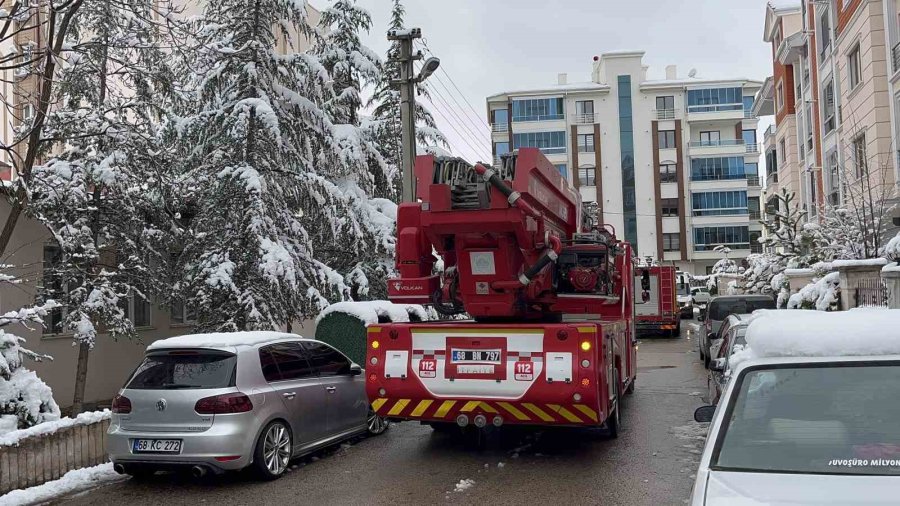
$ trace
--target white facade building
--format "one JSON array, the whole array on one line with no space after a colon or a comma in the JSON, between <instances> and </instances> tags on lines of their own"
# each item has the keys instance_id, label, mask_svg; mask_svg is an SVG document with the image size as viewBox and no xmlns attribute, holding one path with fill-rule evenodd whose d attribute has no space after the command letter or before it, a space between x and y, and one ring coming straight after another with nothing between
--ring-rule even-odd
<instances>
[{"instance_id":1,"label":"white facade building","mask_svg":"<svg viewBox=\"0 0 900 506\"><path fill-rule=\"evenodd\" d=\"M539 147L579 190L585 202L597 202L603 222L614 225L618 236L636 245L638 256L650 256L695 274L705 274L722 255L712 249L722 244L731 248L730 258L741 259L758 248L760 200L758 166L760 151L756 135L758 120L752 113L753 99L763 83L745 78L714 80L678 78L675 66L667 67L665 80L648 80L642 51L609 52L594 58L591 82L568 84L566 74L560 74L558 85L540 89L505 92L487 98L495 158L519 147Z\"/></svg>"}]
</instances>

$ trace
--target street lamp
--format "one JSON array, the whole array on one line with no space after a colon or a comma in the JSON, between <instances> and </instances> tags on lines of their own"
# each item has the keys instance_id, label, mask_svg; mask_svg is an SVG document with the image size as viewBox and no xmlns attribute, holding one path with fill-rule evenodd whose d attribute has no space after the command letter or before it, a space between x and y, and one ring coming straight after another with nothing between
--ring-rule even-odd
<instances>
[{"instance_id":1,"label":"street lamp","mask_svg":"<svg viewBox=\"0 0 900 506\"><path fill-rule=\"evenodd\" d=\"M424 63L422 68L416 78L416 82L422 82L432 75L439 67L440 63L440 59L436 57L429 57Z\"/></svg>"}]
</instances>

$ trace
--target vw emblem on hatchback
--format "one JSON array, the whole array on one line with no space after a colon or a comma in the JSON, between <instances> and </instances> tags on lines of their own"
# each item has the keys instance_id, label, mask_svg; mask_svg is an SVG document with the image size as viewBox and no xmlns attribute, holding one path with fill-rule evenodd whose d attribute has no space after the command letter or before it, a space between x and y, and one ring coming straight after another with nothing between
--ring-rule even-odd
<instances>
[{"instance_id":1,"label":"vw emblem on hatchback","mask_svg":"<svg viewBox=\"0 0 900 506\"><path fill-rule=\"evenodd\" d=\"M161 398L157 401L156 406L157 410L159 411L163 411L167 408L167 404L166 400Z\"/></svg>"}]
</instances>

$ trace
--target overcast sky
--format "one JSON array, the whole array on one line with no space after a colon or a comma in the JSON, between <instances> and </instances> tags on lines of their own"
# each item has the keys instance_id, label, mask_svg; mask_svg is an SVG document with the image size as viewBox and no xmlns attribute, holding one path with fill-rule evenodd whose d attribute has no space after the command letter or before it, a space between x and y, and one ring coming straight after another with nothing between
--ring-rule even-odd
<instances>
[{"instance_id":1,"label":"overcast sky","mask_svg":"<svg viewBox=\"0 0 900 506\"><path fill-rule=\"evenodd\" d=\"M556 84L557 73L567 72L569 81L589 81L592 57L611 50L640 49L645 51L644 63L650 66L649 79L662 79L666 65L676 64L681 78L694 68L700 78L744 77L762 81L773 72L769 45L762 41L766 0L560 0L405 0L407 26L420 28L429 47L440 60L446 75L439 71L432 87L441 95L432 109L442 130L449 138L454 153L472 161L490 158L489 136L485 120L485 97L503 91ZM357 0L372 14L374 27L364 41L382 56L388 44L385 38L392 0ZM478 114L478 118L461 96L456 96L457 106L449 95L456 95L453 82ZM762 120L760 135L771 121Z\"/></svg>"}]
</instances>

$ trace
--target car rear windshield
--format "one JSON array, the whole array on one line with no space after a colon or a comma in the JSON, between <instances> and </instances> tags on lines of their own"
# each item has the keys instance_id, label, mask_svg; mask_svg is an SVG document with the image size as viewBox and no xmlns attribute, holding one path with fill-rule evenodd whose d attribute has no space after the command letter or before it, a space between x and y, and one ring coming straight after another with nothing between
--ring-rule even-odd
<instances>
[{"instance_id":1,"label":"car rear windshield","mask_svg":"<svg viewBox=\"0 0 900 506\"><path fill-rule=\"evenodd\" d=\"M730 314L748 314L758 309L775 309L776 307L774 299L768 298L761 298L757 299L729 299L713 301L710 311L709 319L718 321L725 320Z\"/></svg>"},{"instance_id":2,"label":"car rear windshield","mask_svg":"<svg viewBox=\"0 0 900 506\"><path fill-rule=\"evenodd\" d=\"M134 373L126 388L131 389L210 389L234 386L236 358L232 353L202 352L172 352L147 355Z\"/></svg>"},{"instance_id":3,"label":"car rear windshield","mask_svg":"<svg viewBox=\"0 0 900 506\"><path fill-rule=\"evenodd\" d=\"M879 364L865 363L848 365L824 364L746 370L739 378L716 443L711 465L715 469L736 471L872 475L900 475L900 402L900 362Z\"/></svg>"}]
</instances>

